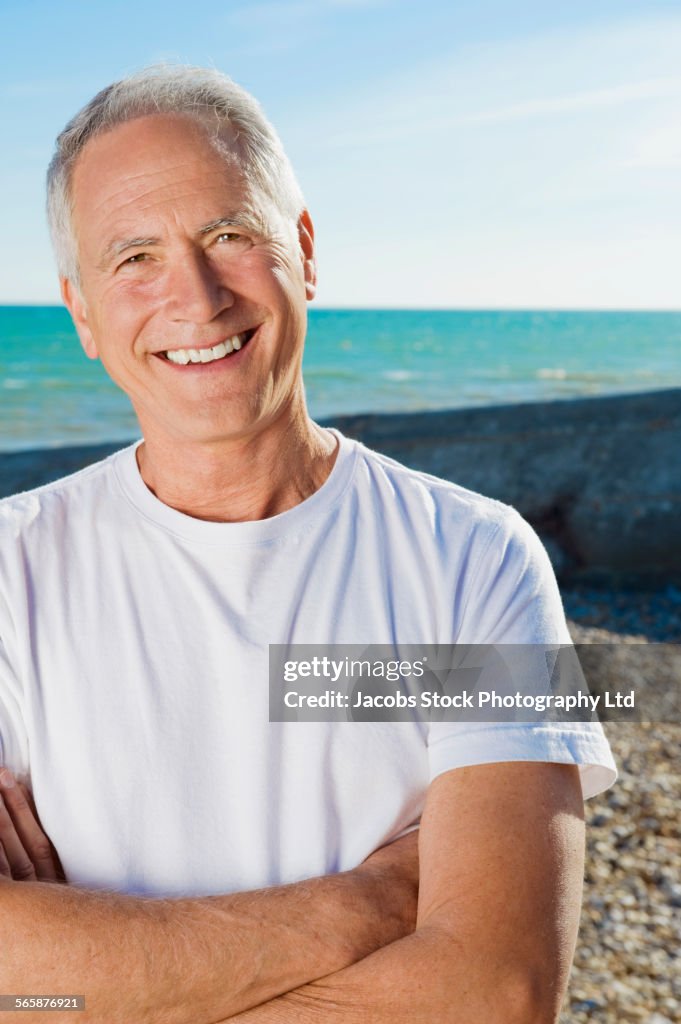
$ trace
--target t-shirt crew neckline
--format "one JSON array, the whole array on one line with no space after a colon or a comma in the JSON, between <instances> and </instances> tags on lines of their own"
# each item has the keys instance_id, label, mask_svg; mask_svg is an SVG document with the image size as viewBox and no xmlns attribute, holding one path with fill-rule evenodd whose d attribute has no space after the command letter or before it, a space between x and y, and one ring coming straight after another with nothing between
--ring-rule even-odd
<instances>
[{"instance_id":1,"label":"t-shirt crew neckline","mask_svg":"<svg viewBox=\"0 0 681 1024\"><path fill-rule=\"evenodd\" d=\"M229 523L206 521L191 517L161 502L143 482L135 455L142 440L116 454L114 458L114 467L118 481L126 497L145 518L176 535L192 541L221 544L265 543L304 530L311 520L327 512L336 504L351 482L357 458L358 446L356 442L345 437L337 429L327 428L338 441L337 455L330 474L318 490L299 504L275 516L261 520Z\"/></svg>"}]
</instances>

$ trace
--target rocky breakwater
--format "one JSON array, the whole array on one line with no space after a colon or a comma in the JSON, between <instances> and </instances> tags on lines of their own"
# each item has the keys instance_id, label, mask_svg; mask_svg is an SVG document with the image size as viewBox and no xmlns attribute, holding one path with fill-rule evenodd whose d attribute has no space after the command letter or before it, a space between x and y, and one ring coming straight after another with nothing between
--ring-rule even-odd
<instances>
[{"instance_id":1,"label":"rocky breakwater","mask_svg":"<svg viewBox=\"0 0 681 1024\"><path fill-rule=\"evenodd\" d=\"M638 394L432 412L339 417L333 421L342 431L410 466L450 480L514 506L535 527L545 542L560 578L589 581L605 584L681 580L681 388Z\"/></svg>"},{"instance_id":2,"label":"rocky breakwater","mask_svg":"<svg viewBox=\"0 0 681 1024\"><path fill-rule=\"evenodd\" d=\"M0 498L43 485L75 472L106 457L123 446L126 442L95 445L68 446L11 452L0 452Z\"/></svg>"}]
</instances>

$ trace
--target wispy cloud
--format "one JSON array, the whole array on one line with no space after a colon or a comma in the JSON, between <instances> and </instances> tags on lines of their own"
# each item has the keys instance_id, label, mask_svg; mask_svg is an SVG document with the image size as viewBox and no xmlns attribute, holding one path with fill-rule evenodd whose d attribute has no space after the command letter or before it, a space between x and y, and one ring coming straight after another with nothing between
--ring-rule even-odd
<instances>
[{"instance_id":1,"label":"wispy cloud","mask_svg":"<svg viewBox=\"0 0 681 1024\"><path fill-rule=\"evenodd\" d=\"M614 87L578 92L566 95L536 99L485 111L481 111L461 116L455 119L456 123L465 124L500 122L564 114L609 107L650 99L658 99L662 97L681 96L681 77L662 77L622 84Z\"/></svg>"},{"instance_id":2,"label":"wispy cloud","mask_svg":"<svg viewBox=\"0 0 681 1024\"><path fill-rule=\"evenodd\" d=\"M412 65L381 82L376 82L370 93L351 96L336 111L324 110L324 122L344 126L327 141L334 147L372 148L401 140L410 144L437 136L453 136L457 129L526 123L530 131L533 122L582 115L612 123L629 116L632 140L643 118L650 123L664 106L677 108L681 99L681 77L678 73L678 54L681 43L681 17L633 20L527 36L521 39L479 42L452 49L449 56L417 66ZM627 113L614 116L617 109Z\"/></svg>"},{"instance_id":3,"label":"wispy cloud","mask_svg":"<svg viewBox=\"0 0 681 1024\"><path fill-rule=\"evenodd\" d=\"M330 140L331 146L366 145L380 145L403 138L422 137L469 125L489 125L589 112L661 99L678 98L681 102L681 77L668 76L621 84L611 87L529 100L478 111L467 112L461 109L461 102L453 95L449 111L442 101L433 116L424 117L422 113L410 113L406 110L386 110L370 131L354 130L335 134Z\"/></svg>"}]
</instances>

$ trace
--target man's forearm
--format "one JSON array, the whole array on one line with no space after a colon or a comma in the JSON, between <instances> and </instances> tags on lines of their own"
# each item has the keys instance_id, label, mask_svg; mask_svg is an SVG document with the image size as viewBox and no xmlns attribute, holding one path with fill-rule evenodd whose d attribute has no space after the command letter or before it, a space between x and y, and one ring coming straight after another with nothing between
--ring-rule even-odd
<instances>
[{"instance_id":1,"label":"man's forearm","mask_svg":"<svg viewBox=\"0 0 681 1024\"><path fill-rule=\"evenodd\" d=\"M350 967L220 1023L225 1024L481 1024L530 1024L553 1019L543 1016L531 972L476 958L465 945L440 928L422 929L378 951Z\"/></svg>"},{"instance_id":2,"label":"man's forearm","mask_svg":"<svg viewBox=\"0 0 681 1024\"><path fill-rule=\"evenodd\" d=\"M547 1024L557 1020L568 977L579 923L584 847L584 829L581 785L574 765L515 763L472 766L443 774L431 784L421 823L419 913L416 931L344 969L234 1018L240 1024L478 1024Z\"/></svg>"},{"instance_id":3,"label":"man's forearm","mask_svg":"<svg viewBox=\"0 0 681 1024\"><path fill-rule=\"evenodd\" d=\"M146 899L39 883L0 882L2 949L0 989L5 992L79 993L86 996L87 1020L109 1024L202 1024L228 1017L347 966L406 933L415 907L415 884L409 873L391 872L395 862L383 859L374 871L371 866L346 873L252 893L178 900ZM30 1023L31 1016L22 1010L22 1024Z\"/></svg>"}]
</instances>

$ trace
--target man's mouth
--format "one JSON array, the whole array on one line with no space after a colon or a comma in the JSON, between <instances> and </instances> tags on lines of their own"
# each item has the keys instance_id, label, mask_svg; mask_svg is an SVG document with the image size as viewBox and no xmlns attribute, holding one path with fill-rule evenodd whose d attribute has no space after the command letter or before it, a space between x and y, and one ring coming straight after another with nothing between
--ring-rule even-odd
<instances>
[{"instance_id":1,"label":"man's mouth","mask_svg":"<svg viewBox=\"0 0 681 1024\"><path fill-rule=\"evenodd\" d=\"M198 364L210 363L227 358L234 353L239 351L248 343L258 328L253 328L222 341L211 347L193 348L181 348L158 353L164 358L177 365Z\"/></svg>"}]
</instances>

